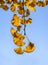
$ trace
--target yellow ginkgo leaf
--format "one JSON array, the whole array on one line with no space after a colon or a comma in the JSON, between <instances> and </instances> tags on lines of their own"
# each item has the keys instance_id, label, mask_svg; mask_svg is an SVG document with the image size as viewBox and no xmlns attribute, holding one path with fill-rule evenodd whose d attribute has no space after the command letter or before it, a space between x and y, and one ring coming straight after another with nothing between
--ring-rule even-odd
<instances>
[{"instance_id":1,"label":"yellow ginkgo leaf","mask_svg":"<svg viewBox=\"0 0 48 65\"><path fill-rule=\"evenodd\" d=\"M28 9L34 11L32 12L36 12L36 8L34 7L36 4L37 3L32 2L28 2L27 4L26 2L26 7L27 5ZM35 4L32 4L33 3ZM33 6L33 5L34 5L34 6Z\"/></svg>"},{"instance_id":2,"label":"yellow ginkgo leaf","mask_svg":"<svg viewBox=\"0 0 48 65\"><path fill-rule=\"evenodd\" d=\"M34 11L32 12L36 12L36 8L34 7L28 6L28 9Z\"/></svg>"},{"instance_id":3,"label":"yellow ginkgo leaf","mask_svg":"<svg viewBox=\"0 0 48 65\"><path fill-rule=\"evenodd\" d=\"M14 21L15 20L19 20L19 18L15 13L13 16Z\"/></svg>"},{"instance_id":4,"label":"yellow ginkgo leaf","mask_svg":"<svg viewBox=\"0 0 48 65\"><path fill-rule=\"evenodd\" d=\"M16 9L18 6L19 6L17 2L14 2L13 4Z\"/></svg>"},{"instance_id":5,"label":"yellow ginkgo leaf","mask_svg":"<svg viewBox=\"0 0 48 65\"><path fill-rule=\"evenodd\" d=\"M22 25L26 24L27 20L25 20L21 19L21 24L24 24Z\"/></svg>"},{"instance_id":6,"label":"yellow ginkgo leaf","mask_svg":"<svg viewBox=\"0 0 48 65\"><path fill-rule=\"evenodd\" d=\"M25 25L30 24L32 23L32 19L30 18L27 20L23 20L22 18L21 23L22 24L24 25L27 24Z\"/></svg>"},{"instance_id":7,"label":"yellow ginkgo leaf","mask_svg":"<svg viewBox=\"0 0 48 65\"><path fill-rule=\"evenodd\" d=\"M12 2L12 0L6 0L7 5L8 4L11 4Z\"/></svg>"},{"instance_id":8,"label":"yellow ginkgo leaf","mask_svg":"<svg viewBox=\"0 0 48 65\"><path fill-rule=\"evenodd\" d=\"M36 3L36 0L31 0L32 2Z\"/></svg>"},{"instance_id":9,"label":"yellow ginkgo leaf","mask_svg":"<svg viewBox=\"0 0 48 65\"><path fill-rule=\"evenodd\" d=\"M14 48L14 51L18 54L23 54L24 53L22 49L20 47L18 48Z\"/></svg>"},{"instance_id":10,"label":"yellow ginkgo leaf","mask_svg":"<svg viewBox=\"0 0 48 65\"><path fill-rule=\"evenodd\" d=\"M30 42L28 46L24 49L24 53L25 52L29 53L34 51L35 49L35 48L34 44Z\"/></svg>"},{"instance_id":11,"label":"yellow ginkgo leaf","mask_svg":"<svg viewBox=\"0 0 48 65\"><path fill-rule=\"evenodd\" d=\"M10 6L10 10L13 12L16 12L16 9L14 5L13 4Z\"/></svg>"},{"instance_id":12,"label":"yellow ginkgo leaf","mask_svg":"<svg viewBox=\"0 0 48 65\"><path fill-rule=\"evenodd\" d=\"M16 36L21 40L22 40L26 37L21 34L17 33L16 33Z\"/></svg>"},{"instance_id":13,"label":"yellow ginkgo leaf","mask_svg":"<svg viewBox=\"0 0 48 65\"><path fill-rule=\"evenodd\" d=\"M12 0L14 4L15 3L18 3L18 0Z\"/></svg>"},{"instance_id":14,"label":"yellow ginkgo leaf","mask_svg":"<svg viewBox=\"0 0 48 65\"><path fill-rule=\"evenodd\" d=\"M1 5L1 8L5 10L6 11L9 9L7 5Z\"/></svg>"},{"instance_id":15,"label":"yellow ginkgo leaf","mask_svg":"<svg viewBox=\"0 0 48 65\"><path fill-rule=\"evenodd\" d=\"M18 2L19 8L20 6L23 7L24 6L24 2L23 2L20 0L20 2Z\"/></svg>"},{"instance_id":16,"label":"yellow ginkgo leaf","mask_svg":"<svg viewBox=\"0 0 48 65\"><path fill-rule=\"evenodd\" d=\"M17 10L20 15L24 14L25 12L25 10L20 10L22 9L18 10Z\"/></svg>"},{"instance_id":17,"label":"yellow ginkgo leaf","mask_svg":"<svg viewBox=\"0 0 48 65\"><path fill-rule=\"evenodd\" d=\"M42 2L42 7L46 6L46 2Z\"/></svg>"},{"instance_id":18,"label":"yellow ginkgo leaf","mask_svg":"<svg viewBox=\"0 0 48 65\"><path fill-rule=\"evenodd\" d=\"M36 0L31 0L33 1L29 1L24 4L27 6L35 7L36 5Z\"/></svg>"},{"instance_id":19,"label":"yellow ginkgo leaf","mask_svg":"<svg viewBox=\"0 0 48 65\"><path fill-rule=\"evenodd\" d=\"M0 0L0 4L4 4L6 2L4 0Z\"/></svg>"},{"instance_id":20,"label":"yellow ginkgo leaf","mask_svg":"<svg viewBox=\"0 0 48 65\"><path fill-rule=\"evenodd\" d=\"M20 40L24 40L25 36L24 36L21 34L17 33L17 31L13 29L11 29L11 33L14 37L15 40L18 40L16 39Z\"/></svg>"},{"instance_id":21,"label":"yellow ginkgo leaf","mask_svg":"<svg viewBox=\"0 0 48 65\"><path fill-rule=\"evenodd\" d=\"M20 26L20 23L16 22L13 24L13 25L17 27Z\"/></svg>"},{"instance_id":22,"label":"yellow ginkgo leaf","mask_svg":"<svg viewBox=\"0 0 48 65\"><path fill-rule=\"evenodd\" d=\"M24 0L24 2L29 2L29 0Z\"/></svg>"},{"instance_id":23,"label":"yellow ginkgo leaf","mask_svg":"<svg viewBox=\"0 0 48 65\"><path fill-rule=\"evenodd\" d=\"M31 24L32 23L32 19L30 18L29 18L26 23L27 24Z\"/></svg>"},{"instance_id":24,"label":"yellow ginkgo leaf","mask_svg":"<svg viewBox=\"0 0 48 65\"><path fill-rule=\"evenodd\" d=\"M22 2L18 7L18 8L17 12L22 15L23 13L24 15L25 11L23 7Z\"/></svg>"},{"instance_id":25,"label":"yellow ginkgo leaf","mask_svg":"<svg viewBox=\"0 0 48 65\"><path fill-rule=\"evenodd\" d=\"M15 14L14 13L13 18L11 21L12 25L16 27L20 26L21 19L20 21L19 17Z\"/></svg>"},{"instance_id":26,"label":"yellow ginkgo leaf","mask_svg":"<svg viewBox=\"0 0 48 65\"><path fill-rule=\"evenodd\" d=\"M20 46L24 46L25 44L26 43L20 40L16 42L15 45Z\"/></svg>"},{"instance_id":27,"label":"yellow ginkgo leaf","mask_svg":"<svg viewBox=\"0 0 48 65\"><path fill-rule=\"evenodd\" d=\"M36 6L36 2L34 1L31 2L30 3L29 1L28 6L35 7Z\"/></svg>"},{"instance_id":28,"label":"yellow ginkgo leaf","mask_svg":"<svg viewBox=\"0 0 48 65\"><path fill-rule=\"evenodd\" d=\"M20 26L19 19L14 20L14 18L11 22L13 26L17 27Z\"/></svg>"},{"instance_id":29,"label":"yellow ginkgo leaf","mask_svg":"<svg viewBox=\"0 0 48 65\"><path fill-rule=\"evenodd\" d=\"M26 1L25 1L25 6L30 6L28 5L32 2Z\"/></svg>"},{"instance_id":30,"label":"yellow ginkgo leaf","mask_svg":"<svg viewBox=\"0 0 48 65\"><path fill-rule=\"evenodd\" d=\"M46 1L46 5L48 5L48 1Z\"/></svg>"},{"instance_id":31,"label":"yellow ginkgo leaf","mask_svg":"<svg viewBox=\"0 0 48 65\"><path fill-rule=\"evenodd\" d=\"M36 2L37 7L38 6L42 6L42 2L41 1L37 1L39 2Z\"/></svg>"},{"instance_id":32,"label":"yellow ginkgo leaf","mask_svg":"<svg viewBox=\"0 0 48 65\"><path fill-rule=\"evenodd\" d=\"M18 32L13 28L12 27L10 31L13 36L15 36L15 32L16 33Z\"/></svg>"},{"instance_id":33,"label":"yellow ginkgo leaf","mask_svg":"<svg viewBox=\"0 0 48 65\"><path fill-rule=\"evenodd\" d=\"M46 0L45 2L43 1L39 1L35 4L38 6L42 6L42 7L46 6Z\"/></svg>"},{"instance_id":34,"label":"yellow ginkgo leaf","mask_svg":"<svg viewBox=\"0 0 48 65\"><path fill-rule=\"evenodd\" d=\"M19 38L15 37L13 37L13 42L16 43L18 41L20 41Z\"/></svg>"}]
</instances>

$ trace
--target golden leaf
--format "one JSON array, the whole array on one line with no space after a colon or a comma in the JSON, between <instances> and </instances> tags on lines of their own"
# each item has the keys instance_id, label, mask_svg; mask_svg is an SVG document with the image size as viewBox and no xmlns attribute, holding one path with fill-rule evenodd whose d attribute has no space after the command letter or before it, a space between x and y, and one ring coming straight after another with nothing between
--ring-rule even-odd
<instances>
[{"instance_id":1,"label":"golden leaf","mask_svg":"<svg viewBox=\"0 0 48 65\"><path fill-rule=\"evenodd\" d=\"M20 21L19 19L14 20L14 18L11 22L13 26L17 27L20 26L19 20Z\"/></svg>"},{"instance_id":2,"label":"golden leaf","mask_svg":"<svg viewBox=\"0 0 48 65\"><path fill-rule=\"evenodd\" d=\"M34 0L33 2L29 2L28 5L28 6L35 7L36 6L36 2Z\"/></svg>"},{"instance_id":3,"label":"golden leaf","mask_svg":"<svg viewBox=\"0 0 48 65\"><path fill-rule=\"evenodd\" d=\"M28 5L32 2L26 1L25 1L25 6L30 6Z\"/></svg>"},{"instance_id":4,"label":"golden leaf","mask_svg":"<svg viewBox=\"0 0 48 65\"><path fill-rule=\"evenodd\" d=\"M18 54L23 54L24 53L22 49L20 47L18 48L14 48L14 51Z\"/></svg>"},{"instance_id":5,"label":"golden leaf","mask_svg":"<svg viewBox=\"0 0 48 65\"><path fill-rule=\"evenodd\" d=\"M28 9L34 11L32 12L36 12L36 8L32 7L33 6L28 6Z\"/></svg>"},{"instance_id":6,"label":"golden leaf","mask_svg":"<svg viewBox=\"0 0 48 65\"><path fill-rule=\"evenodd\" d=\"M12 25L16 27L20 26L21 19L20 21L19 17L15 14L14 13L13 18L11 21Z\"/></svg>"},{"instance_id":7,"label":"golden leaf","mask_svg":"<svg viewBox=\"0 0 48 65\"><path fill-rule=\"evenodd\" d=\"M20 38L15 37L14 36L13 41L16 45L16 42L21 40L18 39Z\"/></svg>"},{"instance_id":8,"label":"golden leaf","mask_svg":"<svg viewBox=\"0 0 48 65\"><path fill-rule=\"evenodd\" d=\"M36 0L31 0L33 1L27 2L26 1L25 6L26 6L29 7L27 6L35 7L36 5Z\"/></svg>"},{"instance_id":9,"label":"golden leaf","mask_svg":"<svg viewBox=\"0 0 48 65\"><path fill-rule=\"evenodd\" d=\"M13 18L15 21L16 19L19 20L19 17L15 14L14 13Z\"/></svg>"},{"instance_id":10,"label":"golden leaf","mask_svg":"<svg viewBox=\"0 0 48 65\"><path fill-rule=\"evenodd\" d=\"M12 3L17 3L19 1L17 0L11 0L14 2Z\"/></svg>"},{"instance_id":11,"label":"golden leaf","mask_svg":"<svg viewBox=\"0 0 48 65\"><path fill-rule=\"evenodd\" d=\"M15 32L16 33L18 32L13 28L12 27L10 31L13 36L15 36Z\"/></svg>"},{"instance_id":12,"label":"golden leaf","mask_svg":"<svg viewBox=\"0 0 48 65\"><path fill-rule=\"evenodd\" d=\"M25 10L20 10L22 9L18 10L17 10L20 15L24 14L25 12Z\"/></svg>"},{"instance_id":13,"label":"golden leaf","mask_svg":"<svg viewBox=\"0 0 48 65\"><path fill-rule=\"evenodd\" d=\"M35 4L38 6L42 6L42 2L40 1L39 1Z\"/></svg>"},{"instance_id":14,"label":"golden leaf","mask_svg":"<svg viewBox=\"0 0 48 65\"><path fill-rule=\"evenodd\" d=\"M21 24L27 24L25 25L30 24L31 24L32 20L30 17L28 20L21 20Z\"/></svg>"},{"instance_id":15,"label":"golden leaf","mask_svg":"<svg viewBox=\"0 0 48 65\"><path fill-rule=\"evenodd\" d=\"M16 33L16 36L21 40L23 40L25 38L22 34Z\"/></svg>"},{"instance_id":16,"label":"golden leaf","mask_svg":"<svg viewBox=\"0 0 48 65\"><path fill-rule=\"evenodd\" d=\"M46 2L42 2L42 7L46 6Z\"/></svg>"},{"instance_id":17,"label":"golden leaf","mask_svg":"<svg viewBox=\"0 0 48 65\"><path fill-rule=\"evenodd\" d=\"M46 1L46 5L48 5L48 1Z\"/></svg>"},{"instance_id":18,"label":"golden leaf","mask_svg":"<svg viewBox=\"0 0 48 65\"><path fill-rule=\"evenodd\" d=\"M26 20L21 19L21 24L26 24Z\"/></svg>"},{"instance_id":19,"label":"golden leaf","mask_svg":"<svg viewBox=\"0 0 48 65\"><path fill-rule=\"evenodd\" d=\"M29 18L26 23L27 24L31 24L32 23L32 19L30 18Z\"/></svg>"},{"instance_id":20,"label":"golden leaf","mask_svg":"<svg viewBox=\"0 0 48 65\"><path fill-rule=\"evenodd\" d=\"M24 46L26 44L22 41L20 40L16 42L15 45L20 46Z\"/></svg>"},{"instance_id":21,"label":"golden leaf","mask_svg":"<svg viewBox=\"0 0 48 65\"><path fill-rule=\"evenodd\" d=\"M21 2L18 3L19 7L18 8L21 6L22 8L24 6L24 2L19 1Z\"/></svg>"},{"instance_id":22,"label":"golden leaf","mask_svg":"<svg viewBox=\"0 0 48 65\"><path fill-rule=\"evenodd\" d=\"M36 0L31 0L32 2L36 3Z\"/></svg>"},{"instance_id":23,"label":"golden leaf","mask_svg":"<svg viewBox=\"0 0 48 65\"><path fill-rule=\"evenodd\" d=\"M4 4L6 2L4 0L0 0L0 4Z\"/></svg>"},{"instance_id":24,"label":"golden leaf","mask_svg":"<svg viewBox=\"0 0 48 65\"><path fill-rule=\"evenodd\" d=\"M8 4L11 4L12 2L12 0L6 0L7 5Z\"/></svg>"},{"instance_id":25,"label":"golden leaf","mask_svg":"<svg viewBox=\"0 0 48 65\"><path fill-rule=\"evenodd\" d=\"M2 8L6 11L9 9L7 5L1 5L1 9Z\"/></svg>"},{"instance_id":26,"label":"golden leaf","mask_svg":"<svg viewBox=\"0 0 48 65\"><path fill-rule=\"evenodd\" d=\"M24 53L25 52L29 53L34 51L35 49L35 48L34 44L30 42L28 46L24 49Z\"/></svg>"},{"instance_id":27,"label":"golden leaf","mask_svg":"<svg viewBox=\"0 0 48 65\"><path fill-rule=\"evenodd\" d=\"M17 2L14 2L13 4L16 9L18 6L19 6Z\"/></svg>"},{"instance_id":28,"label":"golden leaf","mask_svg":"<svg viewBox=\"0 0 48 65\"><path fill-rule=\"evenodd\" d=\"M33 7L33 4L32 5L33 2L27 2L26 5L28 8L28 9L34 11L32 12L36 12L36 8L34 8L34 7L36 4L35 2Z\"/></svg>"},{"instance_id":29,"label":"golden leaf","mask_svg":"<svg viewBox=\"0 0 48 65\"><path fill-rule=\"evenodd\" d=\"M30 0L24 0L24 2L28 2Z\"/></svg>"},{"instance_id":30,"label":"golden leaf","mask_svg":"<svg viewBox=\"0 0 48 65\"><path fill-rule=\"evenodd\" d=\"M10 10L13 12L16 12L16 9L14 5L13 4L10 6Z\"/></svg>"}]
</instances>

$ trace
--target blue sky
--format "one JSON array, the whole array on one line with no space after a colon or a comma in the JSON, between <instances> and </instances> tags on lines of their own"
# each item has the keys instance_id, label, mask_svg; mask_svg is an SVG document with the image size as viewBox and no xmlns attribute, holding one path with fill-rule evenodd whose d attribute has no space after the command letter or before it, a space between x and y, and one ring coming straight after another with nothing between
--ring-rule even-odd
<instances>
[{"instance_id":1,"label":"blue sky","mask_svg":"<svg viewBox=\"0 0 48 65\"><path fill-rule=\"evenodd\" d=\"M36 13L35 13L31 11L31 15L30 16L33 20L32 24L28 25L27 26L26 31L27 29L27 34L31 41L35 44L36 48L34 52L27 54L29 53L25 53L22 55L18 55L13 51L14 47L15 49L16 47L13 42L12 36L10 32L10 28L14 26L11 25L11 22L10 22L14 13L13 14L10 10L6 11L5 11L1 9L0 10L0 65L48 65L48 6L44 7L43 8L41 7L36 7L37 10Z\"/></svg>"}]
</instances>

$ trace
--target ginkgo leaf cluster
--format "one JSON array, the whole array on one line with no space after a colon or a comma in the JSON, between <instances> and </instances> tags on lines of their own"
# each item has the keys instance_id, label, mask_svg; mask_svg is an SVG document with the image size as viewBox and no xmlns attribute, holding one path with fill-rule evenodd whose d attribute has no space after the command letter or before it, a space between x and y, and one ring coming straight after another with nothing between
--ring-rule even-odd
<instances>
[{"instance_id":1,"label":"ginkgo leaf cluster","mask_svg":"<svg viewBox=\"0 0 48 65\"><path fill-rule=\"evenodd\" d=\"M27 6L29 10L31 10L35 12L36 12L36 10L35 6L37 6L41 7L39 6L43 7L47 5L48 5L48 1L46 0L41 1L33 0L24 0L24 2L20 1L19 3L18 0L0 0L0 4L1 6L0 7L1 9L3 4L4 9L3 7L4 10L9 10L6 8L8 7L7 4L10 4L11 5L9 9L11 9L12 12L16 12L16 8L20 8L18 7L20 6L24 7L22 6ZM5 5L5 3L7 7L4 7ZM21 13L19 10L17 11L20 13ZM23 14L23 9L22 12Z\"/></svg>"},{"instance_id":2,"label":"ginkgo leaf cluster","mask_svg":"<svg viewBox=\"0 0 48 65\"><path fill-rule=\"evenodd\" d=\"M35 47L33 43L31 42L29 42L28 46L26 46L23 50L20 46L19 48L14 48L15 53L19 54L23 54L25 52L29 53L34 51L35 49Z\"/></svg>"},{"instance_id":3,"label":"ginkgo leaf cluster","mask_svg":"<svg viewBox=\"0 0 48 65\"><path fill-rule=\"evenodd\" d=\"M27 46L23 49L21 48L26 44L24 40L25 38L26 40L26 26L32 23L32 18L28 17L30 16L30 11L36 12L36 10L35 6L44 7L48 5L48 1L46 0L41 1L37 0L39 1L35 0L19 0L21 1L15 0L0 0L0 8L1 8L6 11L9 9L11 10L11 12L15 13L13 16L12 21L11 19L11 23L15 28L14 30L13 26L10 31L13 37L13 40L14 44L18 46L18 48L14 48L15 53L19 54L23 54L25 52L29 53L34 51L35 50L35 46L34 43L30 42L29 38L28 41L29 41ZM19 14L21 16L16 15ZM22 29L23 31L21 34ZM7 6L10 5L9 7ZM26 6L26 10L25 8ZM23 33L24 31L24 35ZM17 13L18 14L16 14L16 13Z\"/></svg>"},{"instance_id":4,"label":"ginkgo leaf cluster","mask_svg":"<svg viewBox=\"0 0 48 65\"><path fill-rule=\"evenodd\" d=\"M17 30L14 29L14 28L10 28L12 29L10 30L13 37L13 42L18 46L23 46L25 43L23 41L25 37L26 36L22 36L24 35L18 33Z\"/></svg>"}]
</instances>

